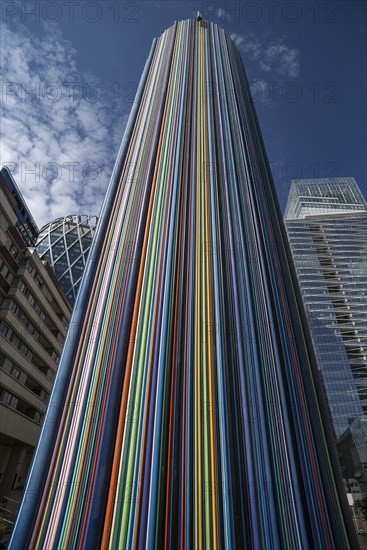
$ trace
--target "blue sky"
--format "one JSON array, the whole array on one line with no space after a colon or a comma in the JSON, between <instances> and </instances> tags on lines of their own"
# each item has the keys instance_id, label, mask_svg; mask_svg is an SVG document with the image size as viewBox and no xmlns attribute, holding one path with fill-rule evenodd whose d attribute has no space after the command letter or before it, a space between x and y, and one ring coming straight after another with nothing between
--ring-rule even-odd
<instances>
[{"instance_id":1,"label":"blue sky","mask_svg":"<svg viewBox=\"0 0 367 550\"><path fill-rule=\"evenodd\" d=\"M0 6L2 11L1 56L2 78L1 164L9 164L39 226L63 214L82 213L98 214L142 70L153 38L161 33L176 20L192 17L200 9L204 17L221 25L233 38L241 52L251 86L281 206L284 209L291 179L303 177L354 176L367 198L366 167L366 3L361 1L307 1L183 2L162 1L126 2L117 0L56 2L2 0Z\"/></svg>"}]
</instances>

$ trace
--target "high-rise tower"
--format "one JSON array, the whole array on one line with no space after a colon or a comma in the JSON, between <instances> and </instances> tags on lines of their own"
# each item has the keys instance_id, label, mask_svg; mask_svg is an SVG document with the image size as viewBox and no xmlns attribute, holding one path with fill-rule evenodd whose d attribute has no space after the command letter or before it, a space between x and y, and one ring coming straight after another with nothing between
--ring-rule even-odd
<instances>
[{"instance_id":1,"label":"high-rise tower","mask_svg":"<svg viewBox=\"0 0 367 550\"><path fill-rule=\"evenodd\" d=\"M285 215L286 227L304 304L310 327L315 351L327 394L329 410L346 486L349 492L352 485L359 484L362 493L367 494L367 242L367 203L353 178L328 178L326 179L296 180L292 182Z\"/></svg>"},{"instance_id":2,"label":"high-rise tower","mask_svg":"<svg viewBox=\"0 0 367 550\"><path fill-rule=\"evenodd\" d=\"M10 547L147 548L347 548L354 535L345 503L330 435L323 423L323 396L287 252L286 237L256 116L239 52L222 29L200 18L175 23L152 44L98 224L96 236L78 297L44 428Z\"/></svg>"}]
</instances>

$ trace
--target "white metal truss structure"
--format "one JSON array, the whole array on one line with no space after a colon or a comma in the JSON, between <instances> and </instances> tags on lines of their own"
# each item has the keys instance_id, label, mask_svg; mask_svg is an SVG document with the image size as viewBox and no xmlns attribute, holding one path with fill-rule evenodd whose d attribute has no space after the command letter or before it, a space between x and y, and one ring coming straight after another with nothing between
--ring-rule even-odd
<instances>
[{"instance_id":1,"label":"white metal truss structure","mask_svg":"<svg viewBox=\"0 0 367 550\"><path fill-rule=\"evenodd\" d=\"M47 260L54 272L70 303L74 304L91 246L98 218L96 216L82 215L69 215L64 217L58 218L41 228L36 245L37 252L41 259Z\"/></svg>"}]
</instances>

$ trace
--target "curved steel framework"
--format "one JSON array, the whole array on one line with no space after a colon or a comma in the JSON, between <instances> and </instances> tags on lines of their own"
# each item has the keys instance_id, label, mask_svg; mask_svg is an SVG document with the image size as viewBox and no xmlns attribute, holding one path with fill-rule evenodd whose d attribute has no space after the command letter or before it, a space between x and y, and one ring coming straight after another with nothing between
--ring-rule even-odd
<instances>
[{"instance_id":1,"label":"curved steel framework","mask_svg":"<svg viewBox=\"0 0 367 550\"><path fill-rule=\"evenodd\" d=\"M69 215L62 218L58 218L41 228L36 244L36 250L41 259L48 261L54 272L70 303L74 304L91 247L92 241L98 218L96 216L82 215Z\"/></svg>"},{"instance_id":2,"label":"curved steel framework","mask_svg":"<svg viewBox=\"0 0 367 550\"><path fill-rule=\"evenodd\" d=\"M154 42L146 64L100 218L92 254L76 303L51 402L9 549L30 548L267 548L348 548L354 541L329 432L325 429L320 388L286 246L286 238L250 92L239 53L227 35L212 22L189 20L176 23Z\"/></svg>"}]
</instances>

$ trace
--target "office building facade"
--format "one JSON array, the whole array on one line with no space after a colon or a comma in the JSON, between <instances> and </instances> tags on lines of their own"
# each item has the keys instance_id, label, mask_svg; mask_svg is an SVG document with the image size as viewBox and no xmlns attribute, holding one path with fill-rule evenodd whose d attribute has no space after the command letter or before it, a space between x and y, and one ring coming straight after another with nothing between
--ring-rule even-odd
<instances>
[{"instance_id":1,"label":"office building facade","mask_svg":"<svg viewBox=\"0 0 367 550\"><path fill-rule=\"evenodd\" d=\"M222 28L199 18L176 23L154 41L146 63L103 206L91 254L73 312L74 333L68 335L53 395L52 411L61 419L57 425L47 418L9 549L24 547L137 548L333 548L353 546L354 533L329 430L323 420L322 393L306 323L288 255L287 241L249 87L239 52Z\"/></svg>"},{"instance_id":2,"label":"office building facade","mask_svg":"<svg viewBox=\"0 0 367 550\"><path fill-rule=\"evenodd\" d=\"M345 483L349 494L354 484L358 485L358 495L367 494L367 238L367 204L354 178L331 178L333 179L297 180L292 183L284 218L300 287L309 323L318 364L326 390L329 412Z\"/></svg>"},{"instance_id":3,"label":"office building facade","mask_svg":"<svg viewBox=\"0 0 367 550\"><path fill-rule=\"evenodd\" d=\"M18 188L9 171L4 167L0 173L0 413L0 492L2 515L5 519L12 520L16 512L49 401L71 313L71 309L49 266L38 257L33 247L38 233L37 227Z\"/></svg>"}]
</instances>

